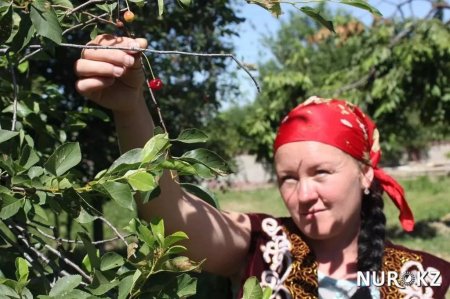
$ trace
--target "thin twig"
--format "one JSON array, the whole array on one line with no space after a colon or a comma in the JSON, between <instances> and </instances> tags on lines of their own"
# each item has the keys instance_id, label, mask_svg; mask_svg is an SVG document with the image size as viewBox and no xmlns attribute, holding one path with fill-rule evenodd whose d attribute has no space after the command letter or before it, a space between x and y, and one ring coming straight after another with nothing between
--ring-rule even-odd
<instances>
[{"instance_id":1,"label":"thin twig","mask_svg":"<svg viewBox=\"0 0 450 299\"><path fill-rule=\"evenodd\" d=\"M97 20L95 19L90 19L82 23L80 23L69 28L63 31L62 35L64 36L66 34L71 31L80 27L87 26L85 25L90 25L90 24L95 22ZM102 14L97 16L97 18L102 18L110 15L108 14L110 13L104 13ZM120 12L126 11L128 9L124 8L122 9L120 9ZM118 12L119 13L119 9Z\"/></svg>"},{"instance_id":2,"label":"thin twig","mask_svg":"<svg viewBox=\"0 0 450 299\"><path fill-rule=\"evenodd\" d=\"M58 251L49 245L47 244L46 244L43 246L53 253L63 260L64 262L70 266L75 270L82 276L90 283L92 283L92 278L88 275L77 265L63 255Z\"/></svg>"},{"instance_id":3,"label":"thin twig","mask_svg":"<svg viewBox=\"0 0 450 299\"><path fill-rule=\"evenodd\" d=\"M92 4L95 4L105 2L105 3L109 1L107 0L90 0L76 7L71 10L70 10L65 14L68 16L74 13L83 8Z\"/></svg>"},{"instance_id":4,"label":"thin twig","mask_svg":"<svg viewBox=\"0 0 450 299\"><path fill-rule=\"evenodd\" d=\"M43 244L45 248L46 248L54 254L56 255L63 260L66 264L70 266L75 270L82 276L90 283L92 283L92 278L88 275L77 265L73 262L67 258L61 253L49 245L47 244ZM24 228L16 224L12 225L9 226L9 227L17 229L22 237L21 240L25 243L27 247L31 248L30 244L26 240L24 235L23 235L26 231Z\"/></svg>"},{"instance_id":5,"label":"thin twig","mask_svg":"<svg viewBox=\"0 0 450 299\"><path fill-rule=\"evenodd\" d=\"M37 250L37 249L30 245L23 234L25 231L23 228L17 225L8 224L8 228L12 229L17 235L17 237L26 248L31 251L39 258L52 268L55 273L60 273L60 276L67 276L71 274L63 270L58 269L45 255ZM43 272L45 271L41 264L36 261L24 250L20 244L12 241L5 235L0 231L0 233L5 240L11 244L15 244L15 248L17 248L28 262L35 267L36 271L40 273L43 278L47 275Z\"/></svg>"},{"instance_id":6,"label":"thin twig","mask_svg":"<svg viewBox=\"0 0 450 299\"><path fill-rule=\"evenodd\" d=\"M157 54L166 55L183 55L187 56L208 57L222 57L231 58L237 65L243 69L252 80L256 87L258 92L262 91L257 81L245 65L236 58L233 54L225 53L217 54L219 53L209 53L187 52L183 51L161 50L155 50L147 48L125 47L109 46L87 45L70 44L66 43L62 43L58 46L66 47L82 49L103 49L114 50L135 51L140 52ZM41 45L31 45L30 48L36 49L41 48Z\"/></svg>"},{"instance_id":7,"label":"thin twig","mask_svg":"<svg viewBox=\"0 0 450 299\"><path fill-rule=\"evenodd\" d=\"M128 243L125 239L119 232L107 219L102 216L99 216L98 219L99 219L105 223L111 228L118 238L122 240L128 248Z\"/></svg>"},{"instance_id":8,"label":"thin twig","mask_svg":"<svg viewBox=\"0 0 450 299\"><path fill-rule=\"evenodd\" d=\"M19 64L20 64L29 59L33 56L37 54L43 50L43 48L39 48L41 49L37 49L26 55L19 60Z\"/></svg>"},{"instance_id":9,"label":"thin twig","mask_svg":"<svg viewBox=\"0 0 450 299\"><path fill-rule=\"evenodd\" d=\"M9 54L7 51L6 56L12 77L13 85L13 115L12 122L11 131L15 131L16 127L17 117L18 94L18 88L15 70L15 65L10 59Z\"/></svg>"},{"instance_id":10,"label":"thin twig","mask_svg":"<svg viewBox=\"0 0 450 299\"><path fill-rule=\"evenodd\" d=\"M40 234L44 235L43 236L56 241L60 241L66 243L72 243L83 244L83 241L79 240L68 239L62 238L57 238L43 231L39 228L34 226L31 227L35 228ZM106 243L120 239L121 238L117 236L109 239L108 239L97 241L92 242L92 244L96 245ZM131 236L133 236L133 234L129 234L124 236L123 237L123 238L127 238Z\"/></svg>"}]
</instances>

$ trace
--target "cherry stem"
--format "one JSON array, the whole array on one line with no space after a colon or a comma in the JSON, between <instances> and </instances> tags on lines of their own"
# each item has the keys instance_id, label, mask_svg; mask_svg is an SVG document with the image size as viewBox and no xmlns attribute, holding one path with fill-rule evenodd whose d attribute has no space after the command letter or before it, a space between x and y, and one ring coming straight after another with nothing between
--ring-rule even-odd
<instances>
[{"instance_id":1,"label":"cherry stem","mask_svg":"<svg viewBox=\"0 0 450 299\"><path fill-rule=\"evenodd\" d=\"M154 80L155 78L151 65L151 64L148 58L145 54L142 54L142 55L145 59L146 61L152 77Z\"/></svg>"}]
</instances>

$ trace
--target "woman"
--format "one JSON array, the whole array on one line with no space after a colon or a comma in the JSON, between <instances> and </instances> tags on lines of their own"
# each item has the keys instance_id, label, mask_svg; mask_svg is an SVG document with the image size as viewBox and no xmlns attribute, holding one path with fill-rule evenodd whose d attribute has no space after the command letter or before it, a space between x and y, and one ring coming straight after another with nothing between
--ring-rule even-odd
<instances>
[{"instance_id":1,"label":"woman","mask_svg":"<svg viewBox=\"0 0 450 299\"><path fill-rule=\"evenodd\" d=\"M282 122L274 144L276 173L282 197L290 213L290 218L275 219L267 215L218 211L203 201L183 191L170 175L164 175L160 181L161 195L145 205L138 203L140 217L147 219L154 216L164 217L168 232L183 230L191 237L186 244L191 259L198 260L206 259L203 270L239 279L242 283L248 276L258 276L263 286L270 286L274 291L274 298L444 298L449 282L449 263L431 255L392 245L384 240L385 224L381 194L384 190L393 199L400 211L400 222L405 230L412 231L414 223L412 214L405 200L401 186L377 167L380 156L378 133L372 121L355 106L340 100L330 100L313 97L290 112ZM141 147L151 136L154 128L143 98L143 77L137 52L133 51L86 49L74 66L79 79L75 85L79 92L101 105L113 111L121 149L125 151L135 147ZM380 271L396 273L404 279L391 286L386 283L379 288L373 279L358 282L358 271ZM91 44L136 48L147 48L147 42L142 39L118 38L104 35L96 38ZM407 271L422 270L440 274L440 287L430 285L428 281L425 286L407 285L410 281Z\"/></svg>"}]
</instances>

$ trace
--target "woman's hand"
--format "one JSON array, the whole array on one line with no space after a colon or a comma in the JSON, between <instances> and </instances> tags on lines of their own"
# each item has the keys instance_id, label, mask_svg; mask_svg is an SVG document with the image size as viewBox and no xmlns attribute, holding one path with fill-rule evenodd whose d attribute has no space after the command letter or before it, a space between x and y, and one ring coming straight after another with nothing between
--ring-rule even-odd
<instances>
[{"instance_id":1,"label":"woman's hand","mask_svg":"<svg viewBox=\"0 0 450 299\"><path fill-rule=\"evenodd\" d=\"M75 66L75 72L79 79L76 81L76 88L78 92L104 107L112 110L118 113L125 113L139 108L143 97L143 88L144 76L141 65L139 52L130 50L96 49L86 49L82 51L81 58L76 61ZM124 37L117 37L109 35L99 35L87 45L113 46L127 48L147 48L147 41L140 38L136 39Z\"/></svg>"}]
</instances>

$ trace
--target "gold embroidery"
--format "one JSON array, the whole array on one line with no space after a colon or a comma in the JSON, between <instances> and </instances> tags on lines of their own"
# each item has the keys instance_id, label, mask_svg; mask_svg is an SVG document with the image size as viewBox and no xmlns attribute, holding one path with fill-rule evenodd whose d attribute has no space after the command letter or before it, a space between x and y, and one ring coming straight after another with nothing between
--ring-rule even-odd
<instances>
[{"instance_id":1,"label":"gold embroidery","mask_svg":"<svg viewBox=\"0 0 450 299\"><path fill-rule=\"evenodd\" d=\"M394 271L400 273L402 267L405 262L410 261L415 261L422 262L422 258L420 255L408 252L403 250L392 248L386 247L384 251L383 262L382 267L382 271ZM398 288L393 285L391 286L384 286L380 288L381 296L382 298L397 299L404 298L404 294L400 293Z\"/></svg>"},{"instance_id":2,"label":"gold embroidery","mask_svg":"<svg viewBox=\"0 0 450 299\"><path fill-rule=\"evenodd\" d=\"M286 287L289 289L293 299L314 299L318 298L317 264L315 261L314 255L307 245L298 235L288 232L288 237L292 247L291 251L293 258L293 263L291 271L285 282Z\"/></svg>"}]
</instances>

